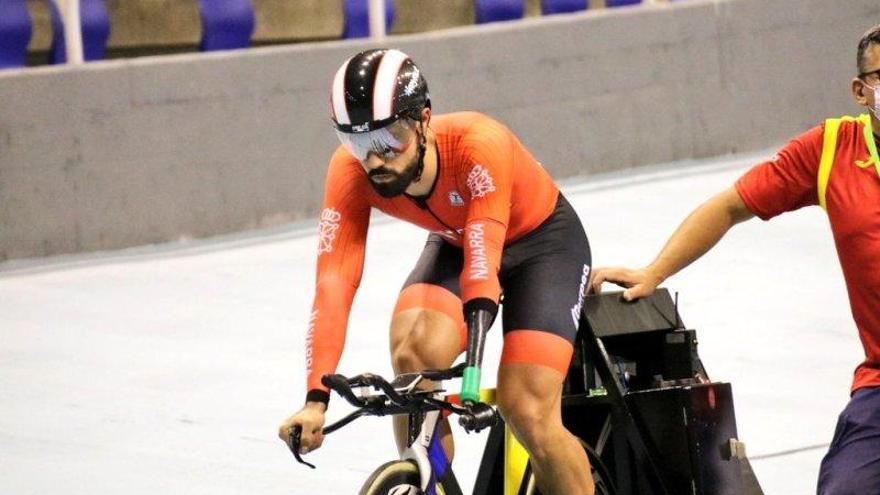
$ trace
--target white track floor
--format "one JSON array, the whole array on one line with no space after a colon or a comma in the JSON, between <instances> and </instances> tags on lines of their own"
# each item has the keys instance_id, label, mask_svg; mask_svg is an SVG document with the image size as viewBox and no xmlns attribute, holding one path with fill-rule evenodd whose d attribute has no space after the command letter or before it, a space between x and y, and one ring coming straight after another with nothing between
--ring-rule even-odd
<instances>
[{"instance_id":1,"label":"white track floor","mask_svg":"<svg viewBox=\"0 0 880 495\"><path fill-rule=\"evenodd\" d=\"M317 242L311 225L300 225L258 236L144 248L119 253L0 264L0 494L242 494L355 493L360 482L376 464L395 455L388 419L365 418L328 437L323 448L307 457L319 467L315 472L297 464L275 433L278 423L300 405L304 395L303 344L311 300ZM701 355L712 379L733 382L739 431L767 495L814 494L819 463L847 397L852 370L863 358L826 218L818 207L778 217L767 225L756 219L735 228L714 251L664 285L680 293L680 310L686 325L699 331ZM566 183L563 190L581 216L592 244L595 265L648 263L685 214L712 194L730 185L760 155L753 155L646 169ZM340 373L369 371L391 374L387 354L387 324L397 291L420 251L426 233L399 222L379 218L371 229L364 280L356 299ZM472 486L484 436L457 434L458 454L454 466L466 491ZM493 385L501 332L494 329L487 348L486 381ZM341 417L348 409L338 397L331 402L330 419ZM807 448L795 454L772 455L788 450Z\"/></svg>"}]
</instances>

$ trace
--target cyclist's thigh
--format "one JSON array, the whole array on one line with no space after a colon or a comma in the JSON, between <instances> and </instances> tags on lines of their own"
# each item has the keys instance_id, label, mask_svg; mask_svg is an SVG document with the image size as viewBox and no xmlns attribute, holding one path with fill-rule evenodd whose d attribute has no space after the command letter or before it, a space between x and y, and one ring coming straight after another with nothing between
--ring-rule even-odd
<instances>
[{"instance_id":1,"label":"cyclist's thigh","mask_svg":"<svg viewBox=\"0 0 880 495\"><path fill-rule=\"evenodd\" d=\"M880 387L858 389L840 416L832 443L821 465L818 483L818 495L848 495L876 493L880 485Z\"/></svg>"},{"instance_id":2,"label":"cyclist's thigh","mask_svg":"<svg viewBox=\"0 0 880 495\"><path fill-rule=\"evenodd\" d=\"M431 233L428 237L422 252L419 258L402 287L402 291L413 285L422 284L428 284L440 286L450 292L457 297L460 297L459 277L463 266L463 254L462 249L447 242L441 236Z\"/></svg>"},{"instance_id":3,"label":"cyclist's thigh","mask_svg":"<svg viewBox=\"0 0 880 495\"><path fill-rule=\"evenodd\" d=\"M502 365L514 363L528 363L548 366L565 375L569 365L591 264L591 255L588 240L579 219L573 209L561 194L554 214L532 233L512 244L506 249L502 265L501 281L504 295L503 310L503 322L505 337Z\"/></svg>"},{"instance_id":4,"label":"cyclist's thigh","mask_svg":"<svg viewBox=\"0 0 880 495\"><path fill-rule=\"evenodd\" d=\"M425 327L420 323L426 323L431 327L428 331L438 331L442 328L452 329L457 337L460 351L466 343L466 330L464 326L460 296L459 277L463 263L463 255L461 249L450 244L435 234L430 234L420 257L403 286L395 306L392 327L392 339L405 337L397 334L408 333L415 329Z\"/></svg>"}]
</instances>

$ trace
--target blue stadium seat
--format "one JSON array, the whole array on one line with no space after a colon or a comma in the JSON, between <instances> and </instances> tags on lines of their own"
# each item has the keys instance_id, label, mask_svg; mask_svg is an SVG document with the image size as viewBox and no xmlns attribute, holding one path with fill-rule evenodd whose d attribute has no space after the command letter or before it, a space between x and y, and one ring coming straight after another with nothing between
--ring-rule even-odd
<instances>
[{"instance_id":1,"label":"blue stadium seat","mask_svg":"<svg viewBox=\"0 0 880 495\"><path fill-rule=\"evenodd\" d=\"M199 49L203 51L226 50L250 47L251 37L255 28L255 14L251 0L199 0L199 7L202 25L202 36Z\"/></svg>"},{"instance_id":2,"label":"blue stadium seat","mask_svg":"<svg viewBox=\"0 0 880 495\"><path fill-rule=\"evenodd\" d=\"M632 5L641 3L641 0L606 0L606 7L616 7L628 5Z\"/></svg>"},{"instance_id":3,"label":"blue stadium seat","mask_svg":"<svg viewBox=\"0 0 880 495\"><path fill-rule=\"evenodd\" d=\"M475 0L474 4L476 16L476 23L480 24L491 22L521 19L524 15L525 6L523 0Z\"/></svg>"},{"instance_id":4,"label":"blue stadium seat","mask_svg":"<svg viewBox=\"0 0 880 495\"><path fill-rule=\"evenodd\" d=\"M104 59L107 42L110 32L110 22L108 13L103 0L80 0L80 11L81 31L84 61ZM50 13L53 36L49 56L49 64L60 64L66 62L66 45L64 37L64 26L61 14L53 0L46 0Z\"/></svg>"},{"instance_id":5,"label":"blue stadium seat","mask_svg":"<svg viewBox=\"0 0 880 495\"><path fill-rule=\"evenodd\" d=\"M26 55L32 32L32 22L26 6L26 0L0 0L0 69L21 67L25 66Z\"/></svg>"},{"instance_id":6,"label":"blue stadium seat","mask_svg":"<svg viewBox=\"0 0 880 495\"><path fill-rule=\"evenodd\" d=\"M541 4L542 10L542 14L546 15L563 13L567 13L585 10L588 8L588 0L542 0Z\"/></svg>"},{"instance_id":7,"label":"blue stadium seat","mask_svg":"<svg viewBox=\"0 0 880 495\"><path fill-rule=\"evenodd\" d=\"M369 37L370 33L369 22L369 0L343 0L344 18L345 16L344 27L342 37L346 39L357 38L364 38ZM386 32L390 32L393 25L395 10L394 2L391 0L385 0L385 22Z\"/></svg>"}]
</instances>

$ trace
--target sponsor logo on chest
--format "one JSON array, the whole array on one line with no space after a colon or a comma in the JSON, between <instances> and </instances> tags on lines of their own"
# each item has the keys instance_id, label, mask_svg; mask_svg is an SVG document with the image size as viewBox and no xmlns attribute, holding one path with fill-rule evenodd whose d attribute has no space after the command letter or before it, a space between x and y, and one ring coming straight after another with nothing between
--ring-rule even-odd
<instances>
[{"instance_id":1,"label":"sponsor logo on chest","mask_svg":"<svg viewBox=\"0 0 880 495\"><path fill-rule=\"evenodd\" d=\"M452 207L460 207L464 206L464 201L462 197L458 191L450 191L448 194L449 201Z\"/></svg>"},{"instance_id":2,"label":"sponsor logo on chest","mask_svg":"<svg viewBox=\"0 0 880 495\"><path fill-rule=\"evenodd\" d=\"M874 165L873 157L869 156L864 160L856 160L855 162L856 166L863 169L871 166Z\"/></svg>"}]
</instances>

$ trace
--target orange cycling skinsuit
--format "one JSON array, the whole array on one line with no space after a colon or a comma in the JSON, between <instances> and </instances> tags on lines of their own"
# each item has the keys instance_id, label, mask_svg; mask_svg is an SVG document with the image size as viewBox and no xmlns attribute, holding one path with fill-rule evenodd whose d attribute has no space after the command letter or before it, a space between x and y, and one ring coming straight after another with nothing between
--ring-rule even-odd
<instances>
[{"instance_id":1,"label":"orange cycling skinsuit","mask_svg":"<svg viewBox=\"0 0 880 495\"><path fill-rule=\"evenodd\" d=\"M394 313L418 306L438 310L451 316L465 332L461 303L486 298L497 304L501 295L502 254L523 243L536 244L530 235L547 231L546 248L561 244L566 255L574 258L550 273L530 275L542 286L505 287L505 320L540 321L541 317L515 314L553 309L563 303L562 318L549 315L543 319L556 320L548 328L524 326L505 328L506 338L502 362L536 362L564 371L568 366L577 325L576 320L589 271L589 249L578 218L547 173L509 129L480 113L466 112L436 116L432 122L437 142L440 170L430 195L422 200L405 195L385 199L372 189L360 163L340 145L331 159L320 217L317 284L307 341L308 390L327 390L321 383L321 375L334 372L342 352L349 310L362 273L371 208L432 231L424 254L399 297ZM548 252L514 253L529 258L517 265L531 264L534 272L540 272L542 255L550 260L558 256ZM513 306L513 291L533 291L535 298ZM433 275L422 281L418 275L430 267L451 273ZM467 339L462 333L462 350Z\"/></svg>"},{"instance_id":2,"label":"orange cycling skinsuit","mask_svg":"<svg viewBox=\"0 0 880 495\"><path fill-rule=\"evenodd\" d=\"M431 309L447 314L460 328L462 350L467 342L466 316L477 307L495 315L503 294L504 349L501 363L529 363L547 366L566 374L591 264L588 239L576 214L549 175L508 128L482 113L465 112L434 116L429 123L435 137L438 170L428 195L416 197L405 194L380 194L361 162L369 152L382 153L383 145L395 149L395 132L388 122L400 118L401 97L418 92L418 68L409 68L413 78L388 83L388 97L381 90L383 73L398 74L411 62L402 53L389 49L380 63L366 59L360 76L373 70L372 114L366 117L334 99L331 103L331 114L343 144L332 155L326 180L324 200L320 215L316 291L307 337L307 380L308 400L328 401L328 389L321 384L321 376L335 371L342 352L351 305L362 274L370 213L373 208L430 231L425 249L398 296L394 314L416 307ZM343 102L353 84L343 66L335 79L333 91ZM358 142L359 134L340 133L338 129L363 131L374 136ZM400 96L393 89L402 85Z\"/></svg>"}]
</instances>

